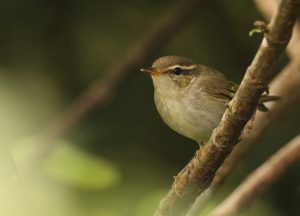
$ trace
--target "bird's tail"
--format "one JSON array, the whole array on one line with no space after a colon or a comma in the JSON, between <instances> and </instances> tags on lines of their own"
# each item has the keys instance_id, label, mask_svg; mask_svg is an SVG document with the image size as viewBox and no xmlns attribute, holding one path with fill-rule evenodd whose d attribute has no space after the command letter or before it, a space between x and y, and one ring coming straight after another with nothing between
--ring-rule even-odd
<instances>
[{"instance_id":1,"label":"bird's tail","mask_svg":"<svg viewBox=\"0 0 300 216\"><path fill-rule=\"evenodd\" d=\"M263 112L266 112L270 110L265 106L264 102L265 103L279 100L280 98L279 96L275 96L266 94L264 94L260 97L257 107L257 109Z\"/></svg>"}]
</instances>

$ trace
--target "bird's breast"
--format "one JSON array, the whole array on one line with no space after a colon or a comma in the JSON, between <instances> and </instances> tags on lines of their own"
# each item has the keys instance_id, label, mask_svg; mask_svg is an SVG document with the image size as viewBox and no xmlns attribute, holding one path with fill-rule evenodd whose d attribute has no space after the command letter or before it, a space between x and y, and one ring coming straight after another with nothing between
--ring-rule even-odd
<instances>
[{"instance_id":1,"label":"bird's breast","mask_svg":"<svg viewBox=\"0 0 300 216\"><path fill-rule=\"evenodd\" d=\"M183 92L173 91L175 92L169 91L155 91L155 102L157 109L163 120L168 126L180 134L189 138L195 140L199 142L204 142L208 140L213 130L219 122L225 109L225 105L216 103L205 98L205 96L200 93L195 94L191 94L191 92Z\"/></svg>"}]
</instances>

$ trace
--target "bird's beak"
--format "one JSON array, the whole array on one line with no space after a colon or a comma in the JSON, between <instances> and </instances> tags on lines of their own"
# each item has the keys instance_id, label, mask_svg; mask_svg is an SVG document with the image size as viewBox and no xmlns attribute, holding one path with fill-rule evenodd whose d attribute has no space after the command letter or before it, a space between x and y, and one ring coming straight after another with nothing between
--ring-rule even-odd
<instances>
[{"instance_id":1,"label":"bird's beak","mask_svg":"<svg viewBox=\"0 0 300 216\"><path fill-rule=\"evenodd\" d=\"M146 73L149 73L154 76L157 76L161 74L156 68L150 67L152 68L143 68L139 70Z\"/></svg>"}]
</instances>

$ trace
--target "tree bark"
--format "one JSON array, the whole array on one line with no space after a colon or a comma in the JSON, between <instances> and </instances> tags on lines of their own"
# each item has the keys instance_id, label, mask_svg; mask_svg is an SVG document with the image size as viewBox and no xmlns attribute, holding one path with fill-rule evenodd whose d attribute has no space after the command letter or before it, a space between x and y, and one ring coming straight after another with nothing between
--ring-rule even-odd
<instances>
[{"instance_id":1,"label":"tree bark","mask_svg":"<svg viewBox=\"0 0 300 216\"><path fill-rule=\"evenodd\" d=\"M154 216L184 216L198 196L207 189L212 181L217 170L232 150L241 134L244 127L255 111L258 100L263 92L266 90L269 83L273 76L272 70L279 59L290 39L296 18L296 12L299 6L299 0L282 0L276 14L273 16L268 29L254 59L248 68L241 84L235 96L228 106L218 127L214 130L210 139L206 145L198 150L195 155L182 171L176 176L172 188L166 196L160 203L160 205Z\"/></svg>"}]
</instances>

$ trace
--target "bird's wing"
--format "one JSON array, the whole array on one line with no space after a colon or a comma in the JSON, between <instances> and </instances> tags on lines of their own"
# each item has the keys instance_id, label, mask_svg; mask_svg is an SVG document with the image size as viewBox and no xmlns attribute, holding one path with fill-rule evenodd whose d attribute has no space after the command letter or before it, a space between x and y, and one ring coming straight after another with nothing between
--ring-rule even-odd
<instances>
[{"instance_id":1,"label":"bird's wing","mask_svg":"<svg viewBox=\"0 0 300 216\"><path fill-rule=\"evenodd\" d=\"M223 101L228 102L233 98L238 88L238 84L235 83L231 81L225 80L227 81L225 81L218 85L218 87L211 89L211 92L214 97L218 99Z\"/></svg>"},{"instance_id":2,"label":"bird's wing","mask_svg":"<svg viewBox=\"0 0 300 216\"><path fill-rule=\"evenodd\" d=\"M216 71L213 72L214 79L207 79L213 82L206 82L208 81L204 82L208 84L207 87L204 87L206 93L221 102L226 103L227 103L232 100L239 86L239 85L234 82L227 80L225 76L222 74ZM277 96L269 95L268 94L267 90L260 98L258 102L257 109L263 112L267 112L268 110L264 103L275 101L281 99Z\"/></svg>"},{"instance_id":3,"label":"bird's wing","mask_svg":"<svg viewBox=\"0 0 300 216\"><path fill-rule=\"evenodd\" d=\"M201 87L202 91L206 93L207 95L212 97L215 99L219 100L220 102L227 103L233 98L238 88L238 84L235 83L231 81L227 80L225 76L217 71L211 70L207 72L205 78L202 78L201 83Z\"/></svg>"}]
</instances>

